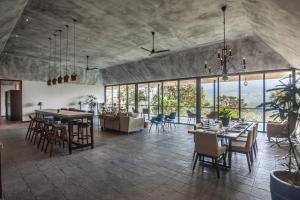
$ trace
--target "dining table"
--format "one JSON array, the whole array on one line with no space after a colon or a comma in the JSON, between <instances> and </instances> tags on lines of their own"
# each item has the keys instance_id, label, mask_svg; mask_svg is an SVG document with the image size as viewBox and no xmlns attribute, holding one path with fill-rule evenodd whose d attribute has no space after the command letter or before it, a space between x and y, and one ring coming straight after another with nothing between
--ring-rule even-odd
<instances>
[{"instance_id":1,"label":"dining table","mask_svg":"<svg viewBox=\"0 0 300 200\"><path fill-rule=\"evenodd\" d=\"M88 147L94 148L94 138L93 125L93 121L94 113L87 112L83 111L76 111L57 109L42 109L40 110L35 110L36 117L43 117L41 118L48 117L53 117L65 121L68 127L68 146L69 154L72 154L72 150ZM84 120L86 119L89 121L90 125L90 135L91 139L90 142L86 143L79 143L72 140L72 133L73 127L72 129L73 123L71 123L75 120Z\"/></svg>"},{"instance_id":2,"label":"dining table","mask_svg":"<svg viewBox=\"0 0 300 200\"><path fill-rule=\"evenodd\" d=\"M227 148L228 154L228 165L220 165L223 167L231 169L232 151L231 152L232 147L232 141L237 139L242 134L251 129L255 124L254 122L247 122L243 121L245 122L230 122L230 124L226 127L222 127L221 123L211 124L200 123L194 125L194 130L188 130L189 135L190 134L200 134L204 132L207 133L217 134L217 137L220 138L224 139L228 141L228 150Z\"/></svg>"}]
</instances>

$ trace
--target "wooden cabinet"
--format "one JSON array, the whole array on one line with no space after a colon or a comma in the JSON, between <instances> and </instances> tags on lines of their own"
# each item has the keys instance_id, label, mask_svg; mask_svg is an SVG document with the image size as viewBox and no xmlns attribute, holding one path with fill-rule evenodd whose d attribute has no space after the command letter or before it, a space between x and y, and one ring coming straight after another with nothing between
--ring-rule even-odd
<instances>
[{"instance_id":1,"label":"wooden cabinet","mask_svg":"<svg viewBox=\"0 0 300 200\"><path fill-rule=\"evenodd\" d=\"M17 121L21 121L22 119L22 91L20 90L10 90L5 92L6 113L6 117L8 120Z\"/></svg>"}]
</instances>

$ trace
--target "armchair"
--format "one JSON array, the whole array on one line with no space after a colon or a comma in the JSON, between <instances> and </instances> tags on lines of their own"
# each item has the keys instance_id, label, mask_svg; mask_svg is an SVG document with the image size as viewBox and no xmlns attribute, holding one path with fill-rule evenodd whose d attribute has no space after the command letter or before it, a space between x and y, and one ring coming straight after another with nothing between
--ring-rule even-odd
<instances>
[{"instance_id":1,"label":"armchair","mask_svg":"<svg viewBox=\"0 0 300 200\"><path fill-rule=\"evenodd\" d=\"M282 138L286 138L288 135L288 122L286 121L282 121L284 122L268 122L267 125L267 135L269 142L271 137Z\"/></svg>"}]
</instances>

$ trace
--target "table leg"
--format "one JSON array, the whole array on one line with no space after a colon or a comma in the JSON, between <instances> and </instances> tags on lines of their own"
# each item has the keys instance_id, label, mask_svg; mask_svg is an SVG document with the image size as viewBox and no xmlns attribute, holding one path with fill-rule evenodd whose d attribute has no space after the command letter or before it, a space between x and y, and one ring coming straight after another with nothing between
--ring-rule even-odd
<instances>
[{"instance_id":1,"label":"table leg","mask_svg":"<svg viewBox=\"0 0 300 200\"><path fill-rule=\"evenodd\" d=\"M91 122L89 123L91 123L90 127L91 139L91 147L93 150L94 146L94 138L93 125L93 117L91 117Z\"/></svg>"},{"instance_id":2,"label":"table leg","mask_svg":"<svg viewBox=\"0 0 300 200\"><path fill-rule=\"evenodd\" d=\"M232 149L232 142L229 138L229 144L228 155L228 159L229 163L228 167L231 168L231 164L232 154L231 147Z\"/></svg>"},{"instance_id":3,"label":"table leg","mask_svg":"<svg viewBox=\"0 0 300 200\"><path fill-rule=\"evenodd\" d=\"M69 154L72 154L72 131L71 133L72 129L71 126L72 126L70 122L68 122L68 139L69 137L68 142Z\"/></svg>"}]
</instances>

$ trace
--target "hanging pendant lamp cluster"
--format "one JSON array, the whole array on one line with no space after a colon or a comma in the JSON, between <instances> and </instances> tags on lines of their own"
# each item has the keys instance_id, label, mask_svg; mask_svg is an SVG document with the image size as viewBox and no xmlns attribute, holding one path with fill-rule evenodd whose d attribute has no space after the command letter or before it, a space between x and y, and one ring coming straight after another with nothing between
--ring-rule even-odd
<instances>
[{"instance_id":1,"label":"hanging pendant lamp cluster","mask_svg":"<svg viewBox=\"0 0 300 200\"><path fill-rule=\"evenodd\" d=\"M54 34L50 37L48 38L49 42L49 57L48 76L47 85L49 86L58 84L67 83L69 82L69 77L70 79L68 68L69 45L69 25L65 25L66 31L66 44L65 51L66 53L65 68L64 70L65 72L63 77L62 55L62 35L63 31L61 30L56 30ZM73 19L73 67L73 71L71 75L71 81L77 81L76 64L76 48L75 41L76 37L75 32L75 25L77 21L76 19ZM59 75L57 78L57 72L56 74L57 68L57 57L59 57ZM57 36L59 36L59 56L57 53ZM52 49L52 41L54 37L54 49ZM54 52L52 55L52 51Z\"/></svg>"}]
</instances>

